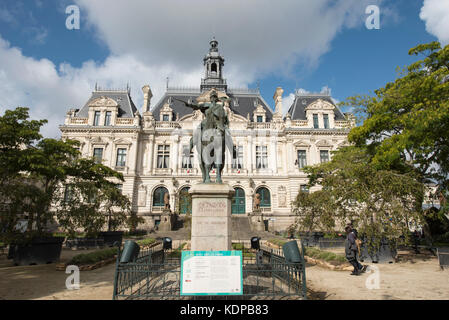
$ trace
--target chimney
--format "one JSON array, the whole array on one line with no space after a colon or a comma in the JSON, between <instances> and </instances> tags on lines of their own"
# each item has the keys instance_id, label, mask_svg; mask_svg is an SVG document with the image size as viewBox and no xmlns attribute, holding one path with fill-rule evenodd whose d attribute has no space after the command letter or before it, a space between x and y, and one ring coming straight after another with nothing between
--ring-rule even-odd
<instances>
[{"instance_id":1,"label":"chimney","mask_svg":"<svg viewBox=\"0 0 449 320\"><path fill-rule=\"evenodd\" d=\"M280 87L278 87L275 92L274 96L273 97L275 104L275 114L283 115L282 114L282 96L284 92L284 90Z\"/></svg>"},{"instance_id":2,"label":"chimney","mask_svg":"<svg viewBox=\"0 0 449 320\"><path fill-rule=\"evenodd\" d=\"M144 99L143 108L142 106L143 113L150 111L150 105L152 96L153 96L149 85L145 85L142 89L142 90L144 94Z\"/></svg>"}]
</instances>

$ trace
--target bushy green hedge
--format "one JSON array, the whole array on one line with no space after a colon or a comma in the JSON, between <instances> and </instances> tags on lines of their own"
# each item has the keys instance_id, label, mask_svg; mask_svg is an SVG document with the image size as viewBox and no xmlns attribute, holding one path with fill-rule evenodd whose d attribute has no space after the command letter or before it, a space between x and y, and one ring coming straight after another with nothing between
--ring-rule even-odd
<instances>
[{"instance_id":1,"label":"bushy green hedge","mask_svg":"<svg viewBox=\"0 0 449 320\"><path fill-rule=\"evenodd\" d=\"M156 239L152 238L149 238L145 239L137 241L135 242L140 246L147 246L152 244L156 242Z\"/></svg>"},{"instance_id":2,"label":"bushy green hedge","mask_svg":"<svg viewBox=\"0 0 449 320\"><path fill-rule=\"evenodd\" d=\"M322 251L316 248L310 247L306 247L305 250L305 255L317 259L324 260L328 262L335 261L341 263L343 263L347 261L346 257L345 256L333 253L332 252Z\"/></svg>"},{"instance_id":3,"label":"bushy green hedge","mask_svg":"<svg viewBox=\"0 0 449 320\"><path fill-rule=\"evenodd\" d=\"M117 248L106 248L108 249L104 249L89 253L80 254L73 257L68 264L71 265L83 265L92 264L105 260L112 258L117 254Z\"/></svg>"}]
</instances>

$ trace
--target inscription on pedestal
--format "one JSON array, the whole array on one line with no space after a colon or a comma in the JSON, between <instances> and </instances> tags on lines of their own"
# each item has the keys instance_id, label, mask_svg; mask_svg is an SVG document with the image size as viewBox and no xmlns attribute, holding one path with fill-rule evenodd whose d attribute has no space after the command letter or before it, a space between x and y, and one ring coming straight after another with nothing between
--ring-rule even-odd
<instances>
[{"instance_id":1,"label":"inscription on pedestal","mask_svg":"<svg viewBox=\"0 0 449 320\"><path fill-rule=\"evenodd\" d=\"M198 185L191 189L192 199L192 251L206 251L211 250L226 251L231 249L231 240L232 236L231 225L231 205L232 189L227 185L214 184L210 185Z\"/></svg>"},{"instance_id":2,"label":"inscription on pedestal","mask_svg":"<svg viewBox=\"0 0 449 320\"><path fill-rule=\"evenodd\" d=\"M226 199L210 199L206 200L202 199L199 199L195 209L197 210L196 212L196 216L208 216L212 217L217 216L226 216L227 214L227 206Z\"/></svg>"}]
</instances>

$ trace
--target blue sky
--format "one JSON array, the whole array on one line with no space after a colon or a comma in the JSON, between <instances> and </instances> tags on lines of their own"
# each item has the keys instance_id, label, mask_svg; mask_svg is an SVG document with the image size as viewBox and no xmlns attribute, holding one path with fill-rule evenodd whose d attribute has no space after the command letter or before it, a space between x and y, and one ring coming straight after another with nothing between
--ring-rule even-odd
<instances>
[{"instance_id":1,"label":"blue sky","mask_svg":"<svg viewBox=\"0 0 449 320\"><path fill-rule=\"evenodd\" d=\"M102 86L121 87L131 84L133 101L139 106L142 100L141 87L148 83L154 93L153 106L163 94L167 75L172 85L199 86L202 73L202 59L209 49L209 40L215 36L219 42L220 51L226 59L225 76L232 87L256 87L259 81L263 97L271 106L274 90L279 86L284 87L284 104L291 103L294 90L299 88L316 92L326 86L331 89L333 98L340 101L351 95L369 93L395 79L397 66L403 67L417 58L408 56L408 50L418 44L438 40L449 44L449 0L313 0L286 0L280 1L258 0L218 2L201 0L183 1L179 0L151 1L135 0L114 2L114 7L106 0L80 0L66 1L46 0L10 1L2 0L0 4L0 113L17 106L29 106L33 117L50 119L43 131L46 136L56 137L60 134L57 126L62 123L69 108L79 108L87 101L96 81ZM379 5L381 15L379 30L367 30L365 7L371 4ZM65 25L68 16L65 12L66 7L73 4L80 8L81 24L80 30L68 30Z\"/></svg>"}]
</instances>

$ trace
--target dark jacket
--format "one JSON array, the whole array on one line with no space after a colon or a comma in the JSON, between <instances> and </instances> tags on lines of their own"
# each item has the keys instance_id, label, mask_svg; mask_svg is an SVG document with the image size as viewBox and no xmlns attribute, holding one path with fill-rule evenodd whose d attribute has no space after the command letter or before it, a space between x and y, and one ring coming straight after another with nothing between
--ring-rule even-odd
<instances>
[{"instance_id":1,"label":"dark jacket","mask_svg":"<svg viewBox=\"0 0 449 320\"><path fill-rule=\"evenodd\" d=\"M346 257L348 260L352 260L356 258L357 251L358 249L355 240L357 239L356 238L355 234L351 231L347 236L346 238L345 245L345 253Z\"/></svg>"}]
</instances>

